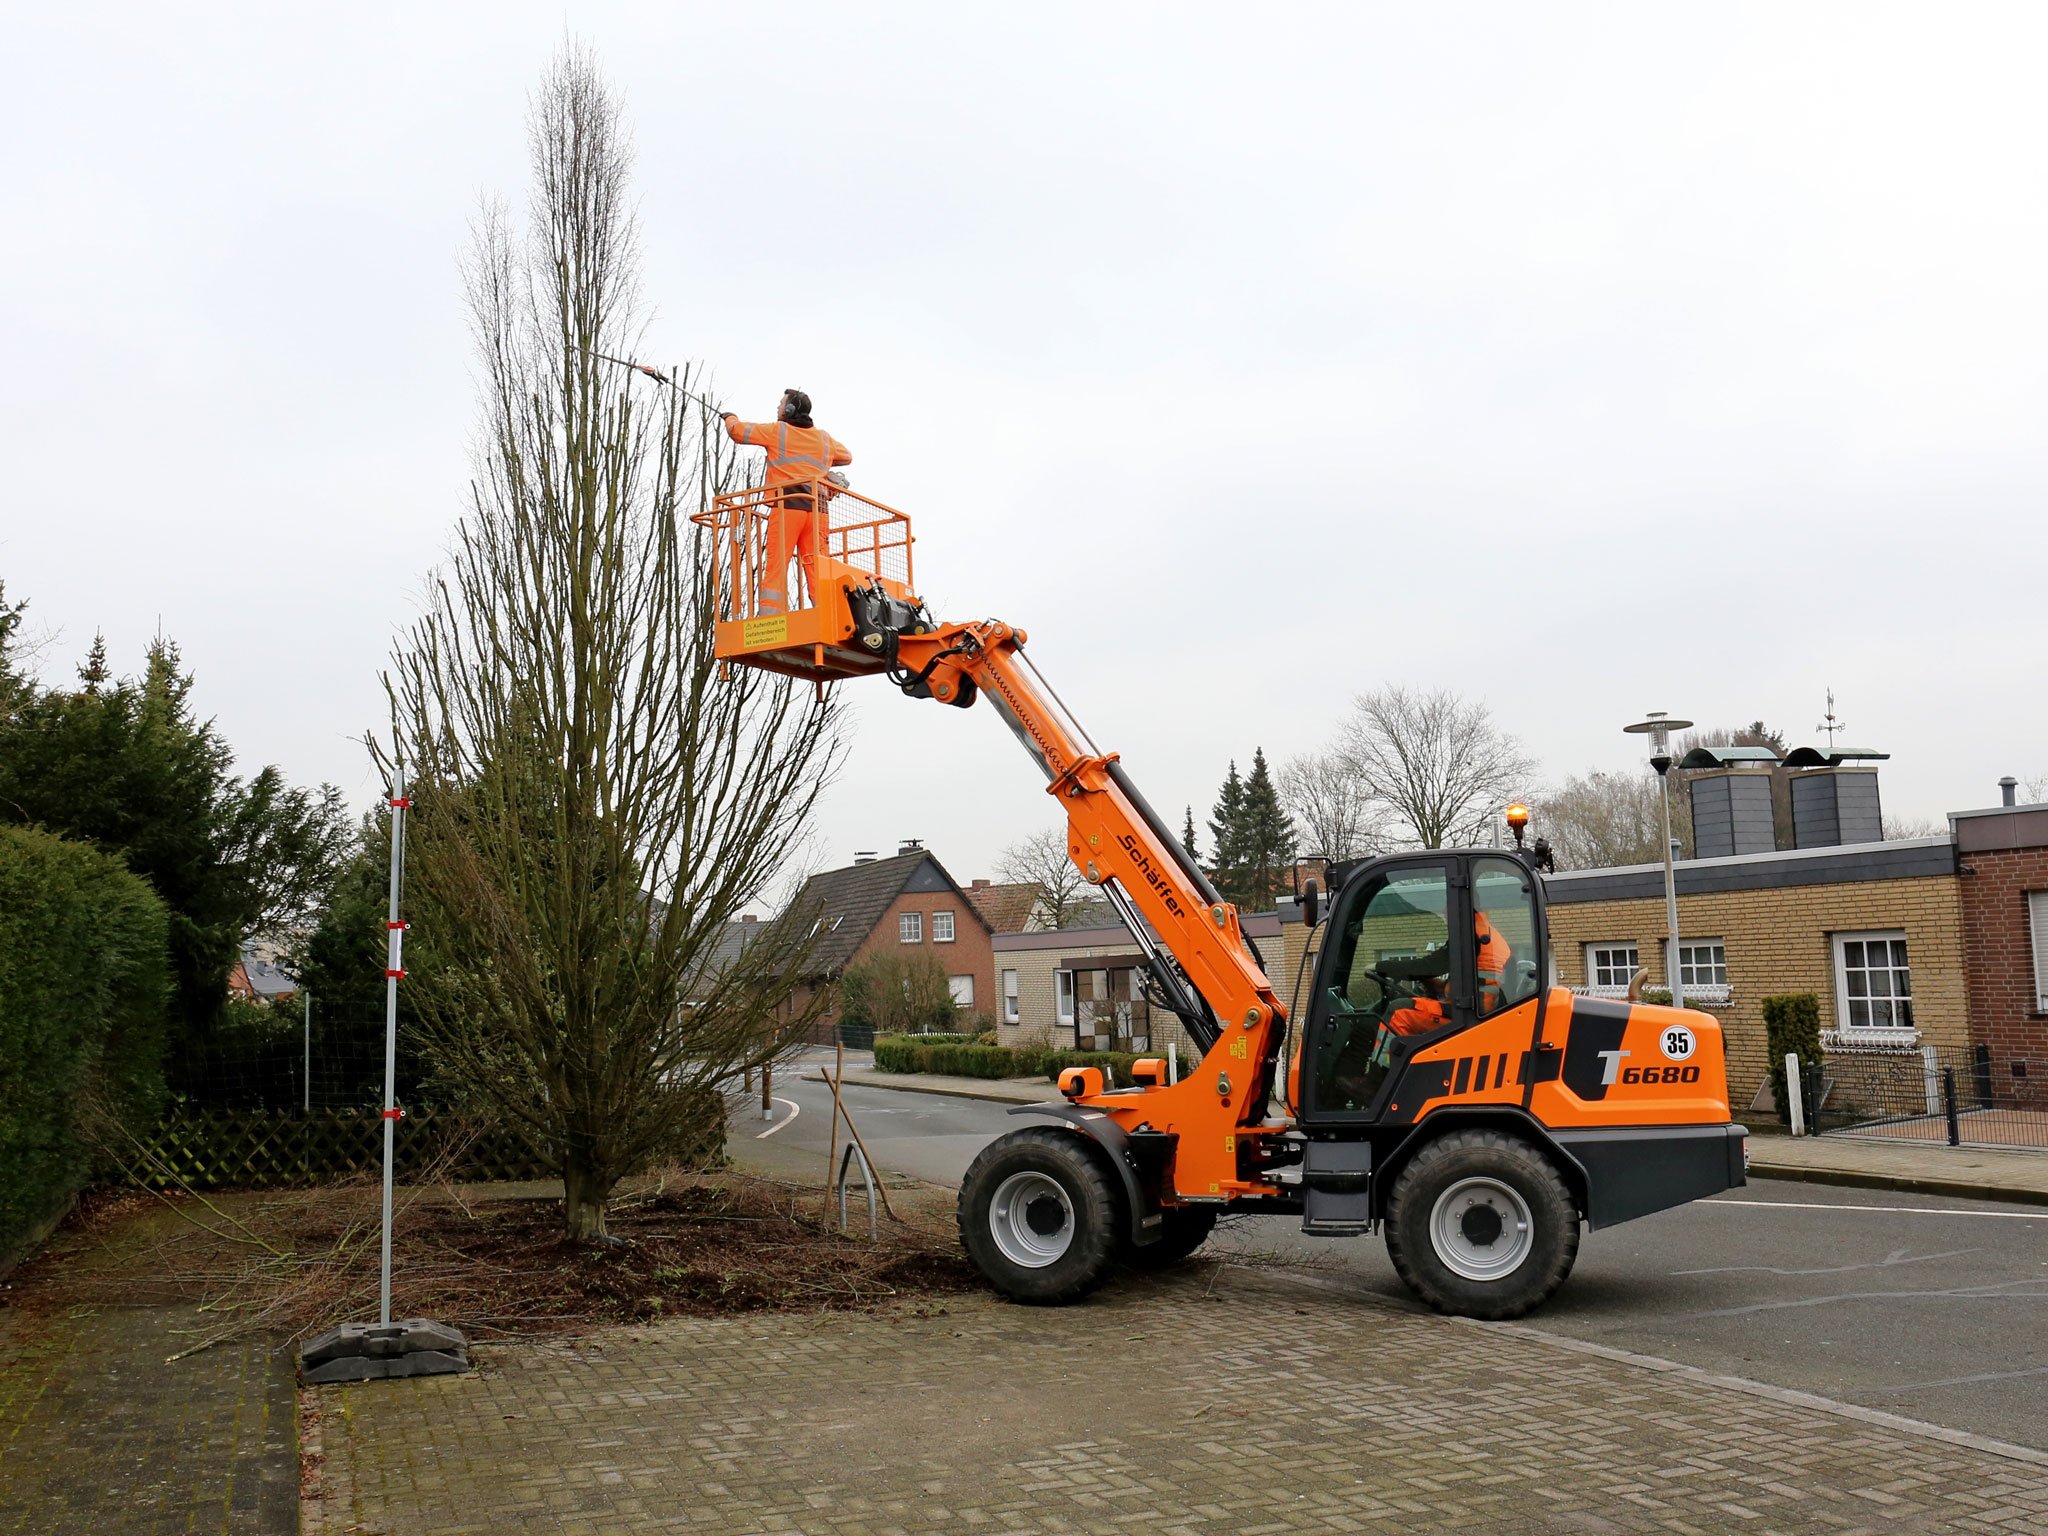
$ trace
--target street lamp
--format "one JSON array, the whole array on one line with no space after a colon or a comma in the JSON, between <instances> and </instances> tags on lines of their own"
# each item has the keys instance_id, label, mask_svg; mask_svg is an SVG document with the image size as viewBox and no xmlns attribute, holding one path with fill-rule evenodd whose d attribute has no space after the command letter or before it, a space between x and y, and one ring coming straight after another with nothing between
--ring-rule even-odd
<instances>
[{"instance_id":1,"label":"street lamp","mask_svg":"<svg viewBox=\"0 0 2048 1536\"><path fill-rule=\"evenodd\" d=\"M1684 1007L1679 960L1680 933L1676 898L1668 771L1673 761L1670 732L1692 728L1692 721L1670 719L1663 711L1651 711L1642 721L1623 728L1628 734L1648 734L1651 740L1650 764L1660 777L1663 823L1663 837L1668 936L1666 962L1667 982L1673 1007Z\"/></svg>"}]
</instances>

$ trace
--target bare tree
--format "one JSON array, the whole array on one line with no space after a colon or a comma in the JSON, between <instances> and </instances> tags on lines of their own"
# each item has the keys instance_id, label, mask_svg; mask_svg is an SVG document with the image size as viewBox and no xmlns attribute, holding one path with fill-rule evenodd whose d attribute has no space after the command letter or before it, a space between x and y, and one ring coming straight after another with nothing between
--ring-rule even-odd
<instances>
[{"instance_id":1,"label":"bare tree","mask_svg":"<svg viewBox=\"0 0 2048 1536\"><path fill-rule=\"evenodd\" d=\"M1947 836L1949 831L1947 820L1928 817L1914 817L1886 814L1883 818L1882 834L1885 841L1900 841Z\"/></svg>"},{"instance_id":2,"label":"bare tree","mask_svg":"<svg viewBox=\"0 0 2048 1536\"><path fill-rule=\"evenodd\" d=\"M394 739L414 778L407 894L419 942L411 959L423 1032L445 1078L469 1083L483 1103L530 1129L558 1160L570 1236L602 1238L606 1200L619 1178L664 1149L721 1086L777 1052L808 1019L790 1007L802 966L769 937L730 957L717 942L798 844L837 759L836 711L807 688L743 667L722 681L709 644L718 609L707 550L686 516L735 477L721 437L683 401L591 356L630 351L638 328L637 231L628 200L629 149L616 100L589 57L570 49L556 59L531 104L529 143L534 180L529 230L520 235L496 208L482 216L466 278L484 385L472 505L420 620L397 645L387 683Z\"/></svg>"},{"instance_id":3,"label":"bare tree","mask_svg":"<svg viewBox=\"0 0 2048 1536\"><path fill-rule=\"evenodd\" d=\"M1062 928L1077 910L1090 902L1090 887L1070 858L1064 829L1050 829L1027 837L1005 848L995 864L997 879L1010 884L1036 884L1041 892L1036 909L1051 928Z\"/></svg>"},{"instance_id":4,"label":"bare tree","mask_svg":"<svg viewBox=\"0 0 2048 1536\"><path fill-rule=\"evenodd\" d=\"M1532 776L1535 764L1516 738L1495 726L1485 705L1464 700L1449 690L1421 692L1390 685L1358 696L1336 744L1350 771L1389 812L1392 836L1402 843L1430 848L1478 841L1490 820Z\"/></svg>"},{"instance_id":5,"label":"bare tree","mask_svg":"<svg viewBox=\"0 0 2048 1536\"><path fill-rule=\"evenodd\" d=\"M1280 770L1278 786L1282 802L1301 829L1301 846L1304 854L1320 854L1332 860L1356 859L1373 851L1384 842L1384 810L1372 797L1369 785L1355 773L1344 752L1325 749L1292 757Z\"/></svg>"},{"instance_id":6,"label":"bare tree","mask_svg":"<svg viewBox=\"0 0 2048 1536\"><path fill-rule=\"evenodd\" d=\"M2048 802L2048 772L2021 780L2017 797L2019 803L2030 804Z\"/></svg>"},{"instance_id":7,"label":"bare tree","mask_svg":"<svg viewBox=\"0 0 2048 1536\"><path fill-rule=\"evenodd\" d=\"M1660 782L1648 765L1628 773L1592 773L1568 777L1560 787L1532 797L1532 831L1548 839L1560 868L1583 869L1642 863L1661 863L1663 830ZM1672 800L1673 834L1681 840L1681 853L1690 845L1690 815L1679 786L1674 783Z\"/></svg>"}]
</instances>

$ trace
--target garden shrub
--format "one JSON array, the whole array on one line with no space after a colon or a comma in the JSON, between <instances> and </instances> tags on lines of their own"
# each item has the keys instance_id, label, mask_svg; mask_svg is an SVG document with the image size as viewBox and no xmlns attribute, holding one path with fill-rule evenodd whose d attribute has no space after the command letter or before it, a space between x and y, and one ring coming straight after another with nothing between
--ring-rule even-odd
<instances>
[{"instance_id":1,"label":"garden shrub","mask_svg":"<svg viewBox=\"0 0 2048 1536\"><path fill-rule=\"evenodd\" d=\"M1780 1119L1789 1126L1791 1120L1784 1057L1795 1052L1803 1069L1803 1079L1822 1061L1819 1035L1820 1005L1818 996L1812 992L1765 997L1761 1005L1765 1022L1769 1076ZM1809 1119L1816 1115L1819 1105L1808 1105Z\"/></svg>"},{"instance_id":2,"label":"garden shrub","mask_svg":"<svg viewBox=\"0 0 2048 1536\"><path fill-rule=\"evenodd\" d=\"M11 1264L83 1186L93 1169L85 1122L94 1103L132 1123L154 1115L162 1097L161 1061L167 977L165 905L117 857L27 827L0 827L0 1270Z\"/></svg>"}]
</instances>

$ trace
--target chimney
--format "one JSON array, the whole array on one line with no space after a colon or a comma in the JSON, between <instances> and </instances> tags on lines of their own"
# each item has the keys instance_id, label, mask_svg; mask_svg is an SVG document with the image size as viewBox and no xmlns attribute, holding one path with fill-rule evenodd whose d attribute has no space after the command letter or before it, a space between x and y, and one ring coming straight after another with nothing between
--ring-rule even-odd
<instances>
[{"instance_id":1,"label":"chimney","mask_svg":"<svg viewBox=\"0 0 2048 1536\"><path fill-rule=\"evenodd\" d=\"M1777 754L1766 746L1697 746L1676 765L1689 774L1686 789L1693 815L1695 858L1715 858L1776 851L1770 770L1778 764Z\"/></svg>"},{"instance_id":2,"label":"chimney","mask_svg":"<svg viewBox=\"0 0 2048 1536\"><path fill-rule=\"evenodd\" d=\"M906 856L923 851L923 845L920 839L909 838L901 840L898 852L899 857Z\"/></svg>"},{"instance_id":3,"label":"chimney","mask_svg":"<svg viewBox=\"0 0 2048 1536\"><path fill-rule=\"evenodd\" d=\"M979 890L989 888L991 883L988 879L982 878L977 878L971 881L970 889Z\"/></svg>"},{"instance_id":4,"label":"chimney","mask_svg":"<svg viewBox=\"0 0 2048 1536\"><path fill-rule=\"evenodd\" d=\"M853 862L857 866L875 862L879 855L874 851L856 851Z\"/></svg>"},{"instance_id":5,"label":"chimney","mask_svg":"<svg viewBox=\"0 0 2048 1536\"><path fill-rule=\"evenodd\" d=\"M754 924L757 920L757 915L750 913L743 913L739 919L742 924Z\"/></svg>"},{"instance_id":6,"label":"chimney","mask_svg":"<svg viewBox=\"0 0 2048 1536\"><path fill-rule=\"evenodd\" d=\"M2011 775L2005 775L1999 781L2003 807L2015 807L2016 801L2017 779Z\"/></svg>"},{"instance_id":7,"label":"chimney","mask_svg":"<svg viewBox=\"0 0 2048 1536\"><path fill-rule=\"evenodd\" d=\"M1883 839L1877 763L1889 755L1865 748L1830 747L1797 747L1784 756L1786 767L1809 770L1792 775L1790 786L1795 849L1805 849L1878 842Z\"/></svg>"}]
</instances>

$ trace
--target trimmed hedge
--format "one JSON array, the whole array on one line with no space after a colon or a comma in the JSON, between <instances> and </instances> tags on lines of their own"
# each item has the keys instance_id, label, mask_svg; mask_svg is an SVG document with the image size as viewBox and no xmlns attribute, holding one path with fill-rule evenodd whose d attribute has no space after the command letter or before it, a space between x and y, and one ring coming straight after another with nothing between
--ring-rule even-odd
<instances>
[{"instance_id":1,"label":"trimmed hedge","mask_svg":"<svg viewBox=\"0 0 2048 1536\"><path fill-rule=\"evenodd\" d=\"M1043 1075L1055 1083L1061 1070L1075 1066L1101 1067L1107 1080L1115 1086L1132 1086L1131 1065L1139 1058L1132 1053L1001 1047L968 1043L969 1036L878 1036L873 1044L877 1070L909 1074L922 1073L990 1079Z\"/></svg>"},{"instance_id":2,"label":"trimmed hedge","mask_svg":"<svg viewBox=\"0 0 2048 1536\"><path fill-rule=\"evenodd\" d=\"M1787 1125L1791 1124L1785 1063L1786 1055L1796 1053L1803 1068L1809 1070L1822 1062L1819 1034L1820 1006L1817 994L1803 993L1766 997L1761 1001L1766 1030L1769 1075L1780 1119ZM1809 1119L1817 1113L1818 1105L1808 1105Z\"/></svg>"},{"instance_id":3,"label":"trimmed hedge","mask_svg":"<svg viewBox=\"0 0 2048 1536\"><path fill-rule=\"evenodd\" d=\"M23 827L0 827L0 1272L10 1266L68 1205L93 1171L83 1120L92 1099L137 1125L155 1114L162 1098L161 1053L167 978L165 907L149 886L118 859L87 845Z\"/></svg>"}]
</instances>

